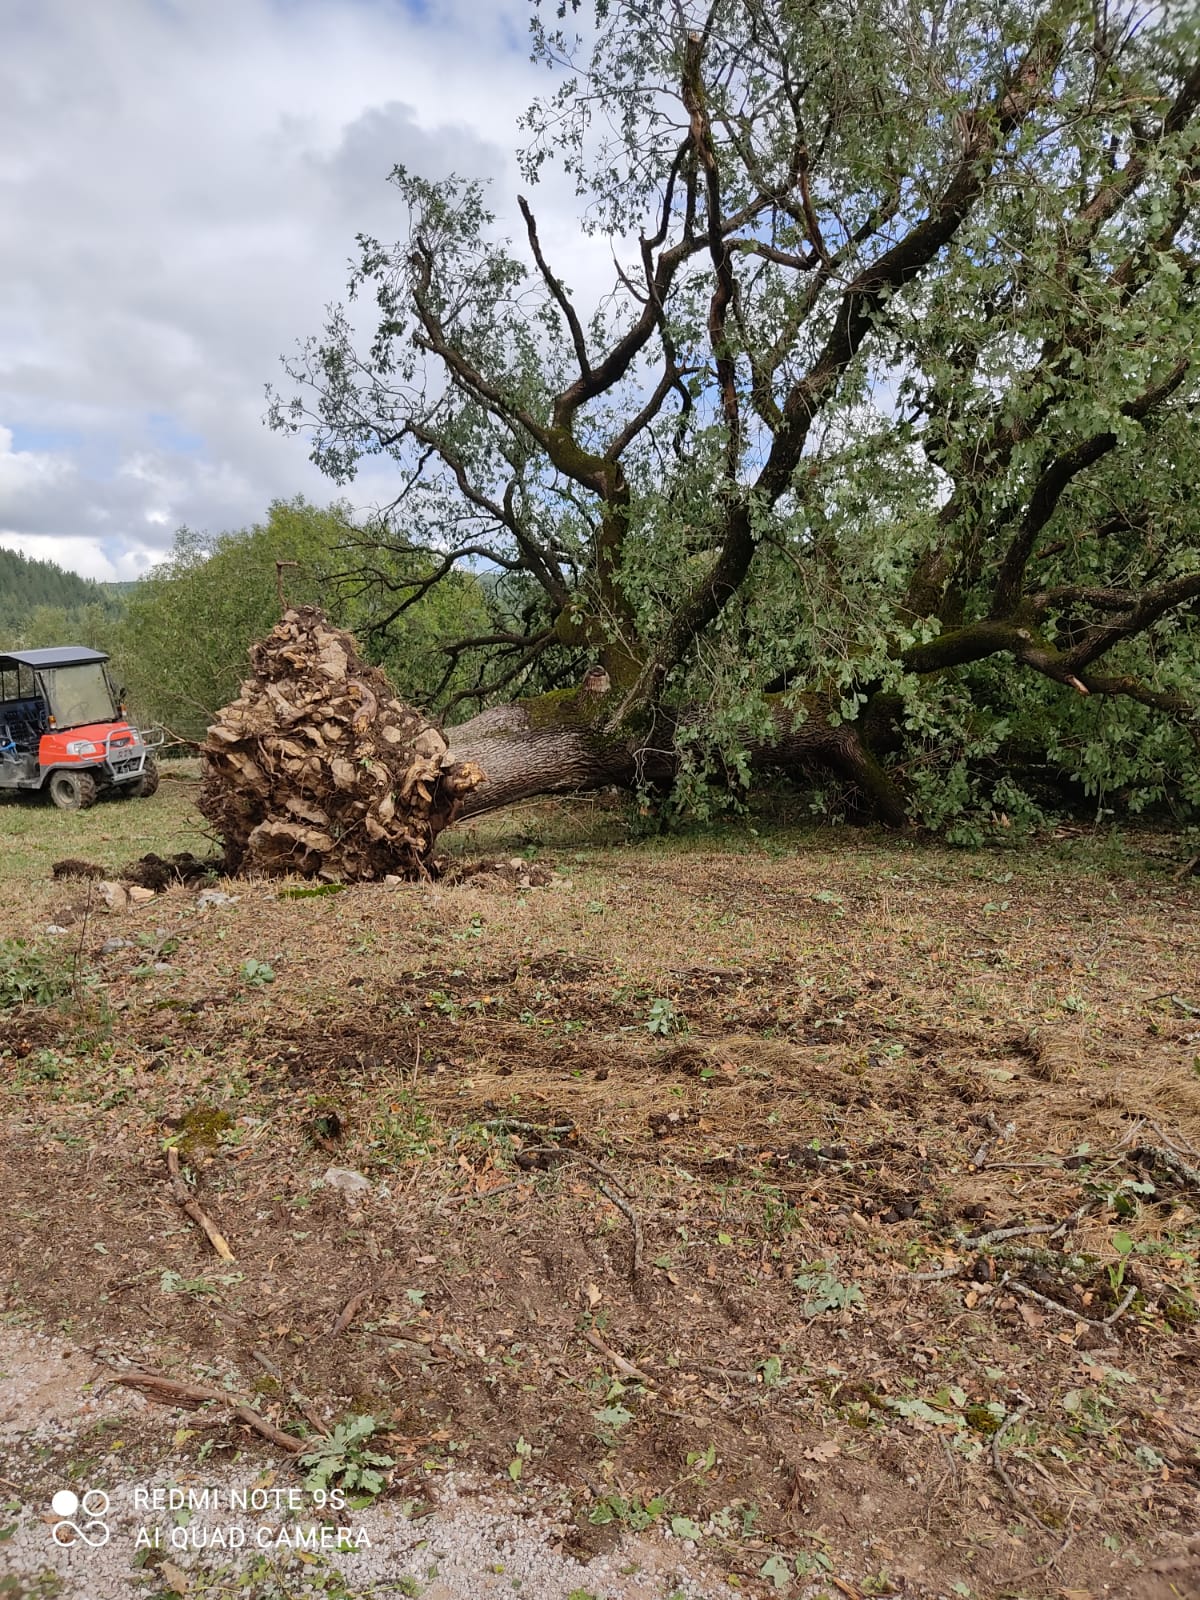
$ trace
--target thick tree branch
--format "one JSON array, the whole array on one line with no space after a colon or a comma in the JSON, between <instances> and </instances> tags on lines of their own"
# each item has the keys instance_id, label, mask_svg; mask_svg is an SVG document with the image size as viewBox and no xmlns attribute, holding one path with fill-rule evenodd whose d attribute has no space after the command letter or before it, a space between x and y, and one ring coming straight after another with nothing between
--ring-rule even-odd
<instances>
[{"instance_id":1,"label":"thick tree branch","mask_svg":"<svg viewBox=\"0 0 1200 1600\"><path fill-rule=\"evenodd\" d=\"M963 152L935 207L894 246L858 274L845 291L823 349L805 377L793 386L783 406L783 420L754 486L754 496L772 505L791 485L813 421L863 342L886 295L912 282L955 234L981 193L1001 140L1020 125L1040 100L1062 47L1056 33L1042 26L1023 59L1000 81L990 103L965 117ZM755 546L749 496L743 496L730 505L720 552L710 572L685 598L667 628L664 637L613 716L612 727L657 698L667 678L698 636L715 618L742 583L752 563Z\"/></svg>"},{"instance_id":2,"label":"thick tree branch","mask_svg":"<svg viewBox=\"0 0 1200 1600\"><path fill-rule=\"evenodd\" d=\"M1144 594L1127 612L1115 616L1111 622L1098 624L1089 629L1085 637L1064 655L1071 672L1080 673L1119 643L1144 632L1169 612L1176 610L1200 596L1200 571L1181 575Z\"/></svg>"},{"instance_id":3,"label":"thick tree branch","mask_svg":"<svg viewBox=\"0 0 1200 1600\"><path fill-rule=\"evenodd\" d=\"M1031 494L1019 529L1003 559L993 592L991 612L994 617L1004 617L1014 610L1020 595L1026 569L1037 538L1052 516L1063 494L1074 478L1107 454L1117 445L1119 436L1114 429L1095 434L1054 457L1045 465ZM1178 389L1190 369L1190 361L1184 360L1177 363L1163 379L1120 407L1122 415L1132 420L1143 421Z\"/></svg>"},{"instance_id":4,"label":"thick tree branch","mask_svg":"<svg viewBox=\"0 0 1200 1600\"><path fill-rule=\"evenodd\" d=\"M434 261L433 253L422 240L416 239L410 262L413 268L412 298L424 334L415 338L419 345L437 356L470 395L507 426L518 425L547 452L551 453L551 433L528 410L508 397L477 368L448 336L429 299Z\"/></svg>"},{"instance_id":5,"label":"thick tree branch","mask_svg":"<svg viewBox=\"0 0 1200 1600\"><path fill-rule=\"evenodd\" d=\"M708 312L708 333L716 365L717 380L726 432L726 476L731 480L736 476L741 454L742 426L737 392L735 363L727 332L728 316L737 291L730 248L723 234L720 172L708 113L702 75L703 39L693 35L686 43L681 99L689 116L692 141L705 175L707 238L715 283Z\"/></svg>"},{"instance_id":6,"label":"thick tree branch","mask_svg":"<svg viewBox=\"0 0 1200 1600\"><path fill-rule=\"evenodd\" d=\"M463 455L443 436L415 420L408 431L437 455L448 466L463 498L508 531L525 559L527 569L555 605L566 605L570 592L564 576L552 553L524 527L516 509L516 482L511 480L505 488L503 502L497 502L474 484Z\"/></svg>"}]
</instances>

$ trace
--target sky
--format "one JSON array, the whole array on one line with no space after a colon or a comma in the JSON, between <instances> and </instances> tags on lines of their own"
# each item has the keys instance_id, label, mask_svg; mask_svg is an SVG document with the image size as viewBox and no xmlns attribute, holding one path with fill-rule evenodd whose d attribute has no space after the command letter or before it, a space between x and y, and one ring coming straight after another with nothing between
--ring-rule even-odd
<instances>
[{"instance_id":1,"label":"sky","mask_svg":"<svg viewBox=\"0 0 1200 1600\"><path fill-rule=\"evenodd\" d=\"M391 495L382 469L340 490L308 463L306 441L274 434L263 425L266 383L287 381L278 362L302 338L321 332L326 306L343 299L356 231L394 240L403 226L399 198L385 179L396 162L434 178L451 172L490 178L499 216L516 219L518 114L548 83L547 70L529 62L527 0L0 0L0 526L0 544L100 579L134 579L168 553L178 526L215 532L261 521L271 500L300 494L323 504L343 494L363 510ZM533 194L544 246L568 279L579 241L568 191L553 182Z\"/></svg>"}]
</instances>

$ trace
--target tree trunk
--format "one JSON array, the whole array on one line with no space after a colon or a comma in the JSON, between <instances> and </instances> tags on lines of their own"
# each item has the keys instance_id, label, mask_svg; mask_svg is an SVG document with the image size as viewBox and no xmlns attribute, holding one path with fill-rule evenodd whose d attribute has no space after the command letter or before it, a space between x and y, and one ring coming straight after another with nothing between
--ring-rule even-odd
<instances>
[{"instance_id":1,"label":"tree trunk","mask_svg":"<svg viewBox=\"0 0 1200 1600\"><path fill-rule=\"evenodd\" d=\"M662 718L643 736L618 737L603 731L618 691L593 696L584 689L556 692L489 710L447 731L449 761L468 763L482 770L484 779L464 797L459 814L463 819L544 794L580 793L608 786L632 788L644 782L669 783L680 770L673 725ZM747 742L752 766L804 777L821 770L831 771L862 789L870 811L891 826L904 826L908 819L902 796L853 724L832 725L815 700L799 715L772 696L778 736Z\"/></svg>"}]
</instances>

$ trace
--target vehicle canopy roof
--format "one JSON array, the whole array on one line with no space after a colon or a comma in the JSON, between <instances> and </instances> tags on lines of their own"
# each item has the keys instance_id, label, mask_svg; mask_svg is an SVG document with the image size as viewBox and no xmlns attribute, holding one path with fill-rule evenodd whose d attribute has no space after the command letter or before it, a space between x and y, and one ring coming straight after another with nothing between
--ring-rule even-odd
<instances>
[{"instance_id":1,"label":"vehicle canopy roof","mask_svg":"<svg viewBox=\"0 0 1200 1600\"><path fill-rule=\"evenodd\" d=\"M0 653L0 670L13 668L22 665L36 669L62 667L103 662L109 659L106 653L76 645L24 650L12 650Z\"/></svg>"}]
</instances>

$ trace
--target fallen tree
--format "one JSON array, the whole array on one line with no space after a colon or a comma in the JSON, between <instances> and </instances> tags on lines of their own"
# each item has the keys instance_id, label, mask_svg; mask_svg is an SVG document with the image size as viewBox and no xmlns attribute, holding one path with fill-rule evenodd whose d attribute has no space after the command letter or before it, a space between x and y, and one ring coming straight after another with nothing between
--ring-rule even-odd
<instances>
[{"instance_id":1,"label":"fallen tree","mask_svg":"<svg viewBox=\"0 0 1200 1600\"><path fill-rule=\"evenodd\" d=\"M540 794L584 792L602 787L669 783L677 774L679 760L672 727L650 724L641 736L613 736L605 727L616 691L603 669L590 670L579 687L488 710L445 733L396 696L383 673L363 661L353 637L331 625L316 607L290 608L268 637L251 648L252 671L238 698L219 713L201 748L204 768L198 807L222 838L225 870L360 880L428 874L439 834L459 817L472 816ZM752 742L752 759L777 767L807 768L821 760L869 791L875 774L854 727L834 728L817 716L798 724L794 711L781 706L777 734Z\"/></svg>"},{"instance_id":2,"label":"fallen tree","mask_svg":"<svg viewBox=\"0 0 1200 1600\"><path fill-rule=\"evenodd\" d=\"M683 761L675 718L663 713L644 724L642 732L611 733L608 723L618 696L606 678L603 691L589 690L587 678L577 691L556 691L488 710L447 730L451 758L481 767L485 779L466 796L459 815L468 817L544 794L580 793L610 786L632 790L667 787L678 778ZM855 788L865 808L894 827L908 822L902 798L856 725L834 724L815 706L800 714L779 696L768 709L770 732L743 738L741 752L749 768L809 778L825 771Z\"/></svg>"},{"instance_id":3,"label":"fallen tree","mask_svg":"<svg viewBox=\"0 0 1200 1600\"><path fill-rule=\"evenodd\" d=\"M268 637L251 648L252 675L242 685L240 697L219 713L202 746L204 770L198 805L223 840L226 870L360 880L395 874L413 877L427 871L437 835L460 813L464 800L483 778L476 764L449 754L447 738L421 714L397 698L383 673L362 660L352 636L330 625L315 607L289 609Z\"/></svg>"},{"instance_id":4,"label":"fallen tree","mask_svg":"<svg viewBox=\"0 0 1200 1600\"><path fill-rule=\"evenodd\" d=\"M831 8L798 0L571 1L553 22L536 4L535 52L564 79L526 115L525 177L561 158L577 184L584 224L615 255L612 292L583 305L548 256L531 203L520 197L521 251L497 235L480 183L393 172L410 230L395 248L363 236L351 291L379 312L360 336L343 309L289 367L297 393L273 404L272 423L311 436L313 460L341 483L365 456L393 458L398 489L388 517L359 539L351 561L397 620L456 569L487 571L495 625L452 646L447 676L473 661L478 706L523 695L452 730L451 744L489 772L467 806L660 772L744 782L765 762L851 776L881 815L941 825L1023 803L997 753L1026 747L1091 792L1200 803L1196 694L1200 673L1199 251L1200 70L1194 29L1178 7L965 1L946 12L875 0ZM598 659L611 686L591 702L569 687ZM419 551L422 576L393 582L386 558ZM575 38L570 19L588 9L594 25Z\"/></svg>"}]
</instances>

